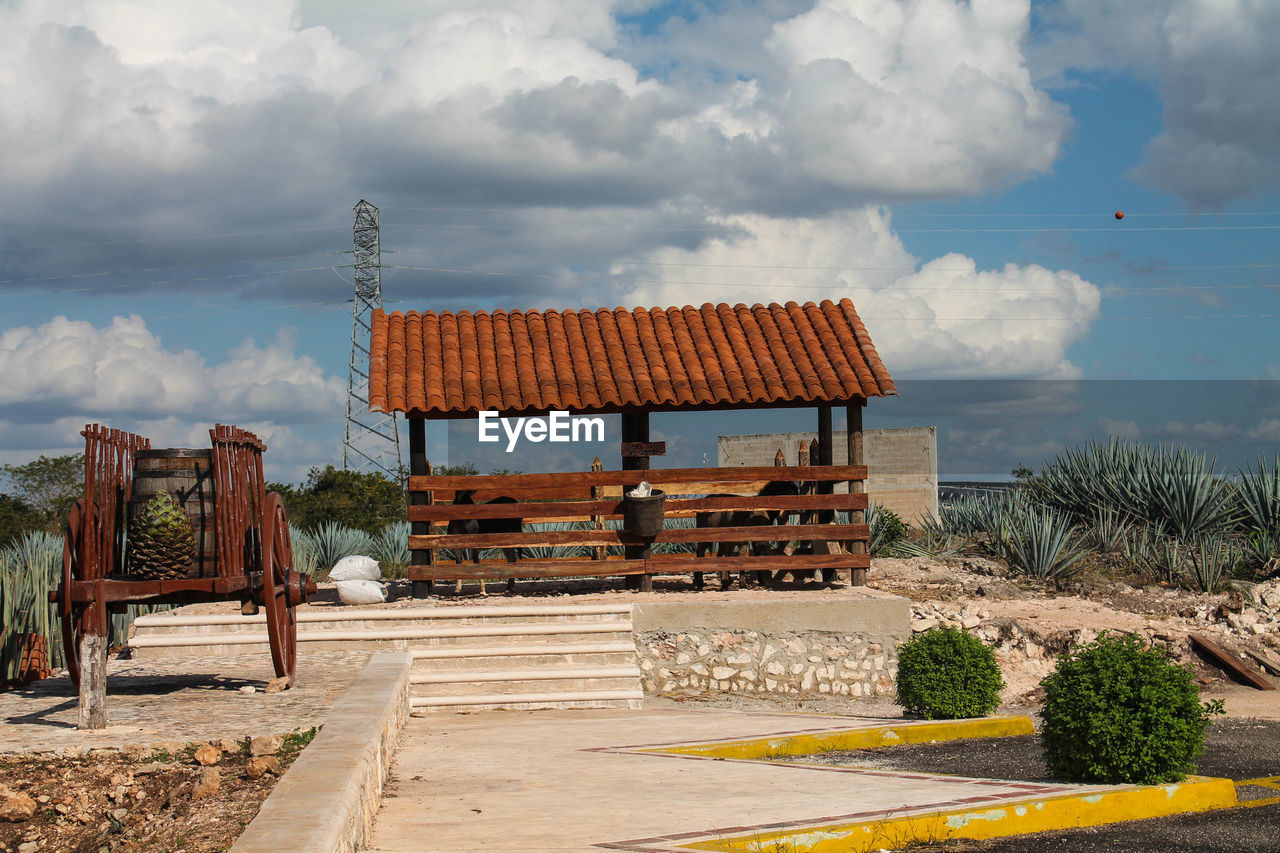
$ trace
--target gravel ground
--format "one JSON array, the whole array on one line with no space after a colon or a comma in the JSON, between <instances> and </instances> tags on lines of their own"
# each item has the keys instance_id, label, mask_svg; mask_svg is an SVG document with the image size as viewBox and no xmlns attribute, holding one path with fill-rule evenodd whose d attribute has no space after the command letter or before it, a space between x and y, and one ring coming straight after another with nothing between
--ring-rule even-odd
<instances>
[{"instance_id":1,"label":"gravel ground","mask_svg":"<svg viewBox=\"0 0 1280 853\"><path fill-rule=\"evenodd\" d=\"M1258 806L1132 822L1092 828L988 841L960 841L914 850L961 851L983 851L987 853L1038 853L1045 850L1069 850L1073 853L1200 851L1231 853L1271 853L1280 850L1280 802ZM1037 781L1048 779L1037 736L1022 736L827 754L823 763L841 763L900 770ZM1216 721L1210 728L1198 770L1203 775L1222 776L1239 781L1280 774L1280 721L1243 719ZM1243 785L1239 791L1242 802L1280 796L1278 791Z\"/></svg>"}]
</instances>

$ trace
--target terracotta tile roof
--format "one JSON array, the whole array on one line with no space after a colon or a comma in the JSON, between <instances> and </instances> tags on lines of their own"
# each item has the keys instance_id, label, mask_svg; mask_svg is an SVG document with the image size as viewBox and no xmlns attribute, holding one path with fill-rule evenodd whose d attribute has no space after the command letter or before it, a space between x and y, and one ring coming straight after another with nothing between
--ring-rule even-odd
<instances>
[{"instance_id":1,"label":"terracotta tile roof","mask_svg":"<svg viewBox=\"0 0 1280 853\"><path fill-rule=\"evenodd\" d=\"M833 302L730 306L726 304L626 310L450 312L373 312L369 384L371 409L447 417L466 416L485 409L511 413L568 410L577 413L839 403L855 398L896 394L896 389L850 299Z\"/></svg>"}]
</instances>

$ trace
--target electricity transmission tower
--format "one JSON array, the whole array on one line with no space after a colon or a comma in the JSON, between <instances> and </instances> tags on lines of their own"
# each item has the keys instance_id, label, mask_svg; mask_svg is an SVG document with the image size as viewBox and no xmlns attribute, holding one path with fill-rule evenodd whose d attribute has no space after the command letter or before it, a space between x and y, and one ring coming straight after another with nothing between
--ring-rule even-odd
<instances>
[{"instance_id":1,"label":"electricity transmission tower","mask_svg":"<svg viewBox=\"0 0 1280 853\"><path fill-rule=\"evenodd\" d=\"M398 430L395 415L369 411L369 341L372 311L381 307L379 211L373 205L362 199L354 208L354 299L343 461L344 470L378 471L397 481L401 476Z\"/></svg>"}]
</instances>

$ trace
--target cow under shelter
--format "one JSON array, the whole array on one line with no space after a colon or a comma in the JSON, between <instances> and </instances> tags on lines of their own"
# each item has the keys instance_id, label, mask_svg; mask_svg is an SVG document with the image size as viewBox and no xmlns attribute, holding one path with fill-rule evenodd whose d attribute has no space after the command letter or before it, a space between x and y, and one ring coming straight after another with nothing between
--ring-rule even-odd
<instances>
[{"instance_id":1,"label":"cow under shelter","mask_svg":"<svg viewBox=\"0 0 1280 853\"><path fill-rule=\"evenodd\" d=\"M415 598L430 594L433 581L624 576L632 589L651 589L652 575L740 571L743 578L821 570L824 581L864 584L869 563L861 412L868 398L898 393L851 301L554 311L373 312L370 346L369 402L371 410L404 413L410 427L410 574ZM476 418L485 410L507 417L547 416L555 410L581 415L621 415L620 468L568 472L434 477L426 453L426 421ZM650 442L650 413L769 409L816 407L818 445L808 464L760 468L651 468L651 459L665 454L663 442ZM832 466L832 409L846 408L849 465ZM440 559L439 549L504 549L498 559ZM654 501L641 501L625 494L644 479L666 494ZM662 543L710 545L711 556L667 552ZM573 556L525 558L518 549L557 547ZM795 489L770 489L782 481L796 484Z\"/></svg>"}]
</instances>

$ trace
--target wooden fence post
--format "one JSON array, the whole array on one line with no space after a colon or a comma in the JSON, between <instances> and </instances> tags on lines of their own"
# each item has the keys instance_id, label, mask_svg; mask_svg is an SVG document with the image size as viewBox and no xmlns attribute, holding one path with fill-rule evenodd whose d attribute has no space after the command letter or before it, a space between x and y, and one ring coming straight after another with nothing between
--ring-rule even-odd
<instances>
[{"instance_id":1,"label":"wooden fence post","mask_svg":"<svg viewBox=\"0 0 1280 853\"><path fill-rule=\"evenodd\" d=\"M425 420L421 418L411 418L409 422L410 454L410 476L430 476L433 469L426 455ZM428 580L423 581L415 580L411 582L411 598L428 598L432 592L432 582ZM434 563L434 551L415 550L411 552L410 566L430 565ZM432 505L433 495L429 492L421 492L409 491L409 506ZM411 523L411 535L426 535L431 533L431 526L429 522L416 522Z\"/></svg>"},{"instance_id":2,"label":"wooden fence post","mask_svg":"<svg viewBox=\"0 0 1280 853\"><path fill-rule=\"evenodd\" d=\"M598 501L604 499L604 487L599 485L592 485L591 492L593 501ZM593 559L598 561L606 559L607 553L607 546L595 546ZM601 531L605 529L604 519L598 515L591 516L593 530ZM591 471L596 472L603 471L603 464L597 455L591 466Z\"/></svg>"},{"instance_id":3,"label":"wooden fence post","mask_svg":"<svg viewBox=\"0 0 1280 853\"><path fill-rule=\"evenodd\" d=\"M863 432L863 408L866 403L865 398L860 398L847 405L847 438L848 452L847 465L864 465ZM855 568L850 570L850 583L853 587L867 585L867 569ZM851 494L865 493L865 480L849 481L848 487ZM866 522L866 513L861 510L855 510L850 513L850 522L858 525ZM852 543L851 551L855 554L867 554L867 543L860 541Z\"/></svg>"}]
</instances>

